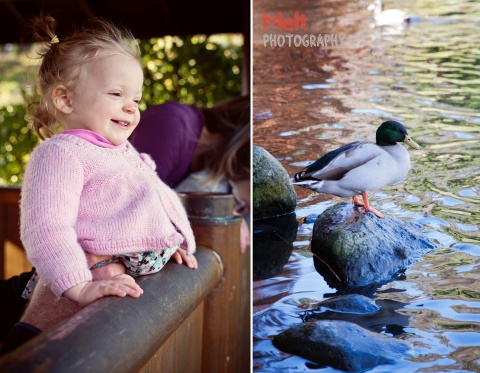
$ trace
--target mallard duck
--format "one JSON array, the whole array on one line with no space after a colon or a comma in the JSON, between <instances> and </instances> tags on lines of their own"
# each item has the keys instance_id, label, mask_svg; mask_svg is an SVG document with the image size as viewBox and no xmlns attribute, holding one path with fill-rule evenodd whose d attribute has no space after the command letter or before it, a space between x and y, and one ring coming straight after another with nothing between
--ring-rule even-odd
<instances>
[{"instance_id":1,"label":"mallard duck","mask_svg":"<svg viewBox=\"0 0 480 373\"><path fill-rule=\"evenodd\" d=\"M383 0L375 0L368 8L369 10L373 10L373 18L377 26L397 25L410 22L410 19L405 11L398 9L393 9L383 10Z\"/></svg>"},{"instance_id":2,"label":"mallard duck","mask_svg":"<svg viewBox=\"0 0 480 373\"><path fill-rule=\"evenodd\" d=\"M358 141L347 144L327 153L313 163L294 175L291 183L320 193L330 194L342 197L352 197L352 202L358 206L364 206L365 210L374 213L378 218L383 218L382 213L370 206L367 195L368 192L377 190L387 185L402 182L411 167L409 154L405 147L397 143L402 142L415 149L420 149L419 145L410 138L404 125L398 122L390 120L382 123L376 132L376 143L368 141ZM363 198L363 203L357 198L360 194Z\"/></svg>"}]
</instances>

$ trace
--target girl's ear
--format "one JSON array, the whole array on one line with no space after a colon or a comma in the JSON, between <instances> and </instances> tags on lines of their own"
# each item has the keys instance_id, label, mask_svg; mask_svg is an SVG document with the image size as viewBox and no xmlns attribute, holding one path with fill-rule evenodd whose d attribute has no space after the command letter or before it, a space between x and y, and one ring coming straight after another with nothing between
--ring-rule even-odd
<instances>
[{"instance_id":1,"label":"girl's ear","mask_svg":"<svg viewBox=\"0 0 480 373\"><path fill-rule=\"evenodd\" d=\"M57 110L65 114L69 114L72 113L73 109L71 97L71 92L63 85L58 85L53 89L52 94L52 98L53 104Z\"/></svg>"}]
</instances>

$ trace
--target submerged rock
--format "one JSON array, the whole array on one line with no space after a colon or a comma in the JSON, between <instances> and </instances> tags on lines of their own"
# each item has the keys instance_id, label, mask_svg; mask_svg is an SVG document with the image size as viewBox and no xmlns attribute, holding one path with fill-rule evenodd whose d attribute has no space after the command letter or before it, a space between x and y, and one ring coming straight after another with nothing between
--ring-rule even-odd
<instances>
[{"instance_id":1,"label":"submerged rock","mask_svg":"<svg viewBox=\"0 0 480 373\"><path fill-rule=\"evenodd\" d=\"M273 337L273 344L279 349L288 353L300 356L321 365L326 365L334 368L352 372L362 371L383 364L392 364L407 356L410 348L406 343L387 336L369 331L353 323L342 321L321 320L316 322L310 322L294 326Z\"/></svg>"},{"instance_id":2,"label":"submerged rock","mask_svg":"<svg viewBox=\"0 0 480 373\"><path fill-rule=\"evenodd\" d=\"M296 194L290 181L290 177L279 161L272 156L268 151L258 146L253 146L253 156L252 160L253 166L253 175L252 179L253 185L253 219L260 219L277 216L294 212L296 207Z\"/></svg>"},{"instance_id":3,"label":"submerged rock","mask_svg":"<svg viewBox=\"0 0 480 373\"><path fill-rule=\"evenodd\" d=\"M421 230L418 226L412 223L388 217L381 219L350 203L339 203L325 210L317 219L314 224L311 245L311 250L314 255L315 266L317 270L332 287L346 287L353 288L370 286L391 280L398 272L421 259L421 255L436 247Z\"/></svg>"},{"instance_id":4,"label":"submerged rock","mask_svg":"<svg viewBox=\"0 0 480 373\"><path fill-rule=\"evenodd\" d=\"M304 224L312 224L314 223L318 216L317 214L311 214L307 216L306 216L303 221Z\"/></svg>"},{"instance_id":5,"label":"submerged rock","mask_svg":"<svg viewBox=\"0 0 480 373\"><path fill-rule=\"evenodd\" d=\"M312 321L320 319L327 319L331 320L335 319L339 319L344 321L350 319L357 324L361 325L362 316L372 315L378 312L381 308L371 299L363 295L357 294L349 294L327 299L310 305L308 309L300 313L300 316L303 322Z\"/></svg>"},{"instance_id":6,"label":"submerged rock","mask_svg":"<svg viewBox=\"0 0 480 373\"><path fill-rule=\"evenodd\" d=\"M357 294L350 294L348 295L340 296L333 298L324 300L320 302L316 303L311 306L309 310L313 311L317 310L326 309L337 312L347 313L366 314L370 314L375 313L380 310L380 307L376 305L373 300L365 296Z\"/></svg>"}]
</instances>

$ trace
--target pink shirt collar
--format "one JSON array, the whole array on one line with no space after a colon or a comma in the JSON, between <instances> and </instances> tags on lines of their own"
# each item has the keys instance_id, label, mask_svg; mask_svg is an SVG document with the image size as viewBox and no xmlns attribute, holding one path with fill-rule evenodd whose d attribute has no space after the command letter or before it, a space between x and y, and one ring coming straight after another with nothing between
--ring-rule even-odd
<instances>
[{"instance_id":1,"label":"pink shirt collar","mask_svg":"<svg viewBox=\"0 0 480 373\"><path fill-rule=\"evenodd\" d=\"M108 148L123 148L127 146L127 141L124 143L119 145L115 145L110 142L100 135L95 132L89 130L83 129L74 129L68 130L62 132L63 134L67 134L79 137L91 143L101 147Z\"/></svg>"}]
</instances>

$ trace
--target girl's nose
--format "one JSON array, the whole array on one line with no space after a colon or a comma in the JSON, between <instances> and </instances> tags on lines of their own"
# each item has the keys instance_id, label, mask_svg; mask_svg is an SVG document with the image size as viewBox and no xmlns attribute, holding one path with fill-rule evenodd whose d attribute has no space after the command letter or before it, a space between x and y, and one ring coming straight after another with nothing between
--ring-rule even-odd
<instances>
[{"instance_id":1,"label":"girl's nose","mask_svg":"<svg viewBox=\"0 0 480 373\"><path fill-rule=\"evenodd\" d=\"M136 104L132 103L126 103L123 108L125 112L133 114L136 110Z\"/></svg>"}]
</instances>

